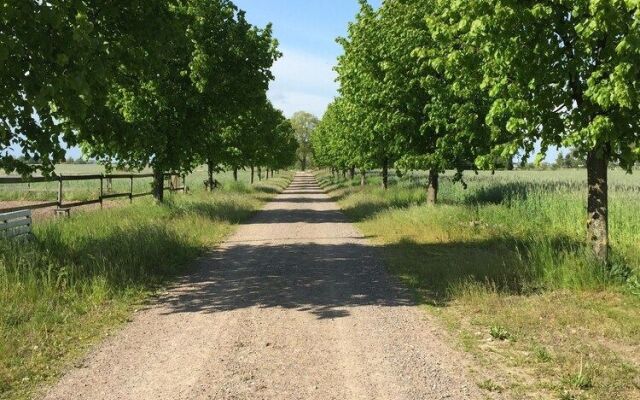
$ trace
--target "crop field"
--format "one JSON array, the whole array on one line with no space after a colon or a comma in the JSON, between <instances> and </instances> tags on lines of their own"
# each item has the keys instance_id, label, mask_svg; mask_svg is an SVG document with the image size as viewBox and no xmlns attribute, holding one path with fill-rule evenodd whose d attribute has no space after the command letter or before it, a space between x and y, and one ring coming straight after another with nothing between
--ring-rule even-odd
<instances>
[{"instance_id":1,"label":"crop field","mask_svg":"<svg viewBox=\"0 0 640 400\"><path fill-rule=\"evenodd\" d=\"M211 194L197 189L188 194L177 194L168 198L160 205L149 198L99 212L75 213L69 218L38 221L34 227L35 239L30 241L0 241L0 399L9 398L14 399L29 398L41 383L54 379L68 363L124 322L170 279L188 272L193 260L204 251L224 239L238 223L242 222L287 185L293 174L284 172L274 178L251 186L247 182L232 183L223 178L224 187ZM79 173L99 172L84 166L72 170Z\"/></svg>"},{"instance_id":2,"label":"crop field","mask_svg":"<svg viewBox=\"0 0 640 400\"><path fill-rule=\"evenodd\" d=\"M452 174L446 173L440 187L440 206L426 206L425 174L411 174L393 179L388 191L382 190L379 176L370 176L366 187L360 187L359 182L336 178L323 171L318 178L358 227L382 249L390 272L414 289L420 301L447 329L456 345L471 353L479 361L475 373L479 385L489 392L502 392L517 398L610 399L640 399L640 317L640 219L640 174L628 175L621 171L610 171L610 220L612 260L609 269L594 261L585 243L586 170L558 170L554 171L510 171L464 175L467 189L450 181Z\"/></svg>"}]
</instances>

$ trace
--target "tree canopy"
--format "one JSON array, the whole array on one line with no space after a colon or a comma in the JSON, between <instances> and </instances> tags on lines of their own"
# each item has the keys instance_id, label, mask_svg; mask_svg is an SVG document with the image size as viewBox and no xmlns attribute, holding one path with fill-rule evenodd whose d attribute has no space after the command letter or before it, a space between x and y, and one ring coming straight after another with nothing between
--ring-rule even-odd
<instances>
[{"instance_id":1,"label":"tree canopy","mask_svg":"<svg viewBox=\"0 0 640 400\"><path fill-rule=\"evenodd\" d=\"M456 171L455 179L461 181L463 170L492 169L505 162L509 166L517 153L521 154L523 163L535 153L541 161L551 146L568 147L587 158L588 182L588 239L599 259L607 259L607 167L612 162L630 171L640 157L640 11L638 1L560 0L542 1L484 0L469 2L458 0L386 0L378 10L361 0L361 9L349 27L348 37L337 39L344 49L337 66L340 95L329 108L313 137L315 157L321 165L344 169L345 161L382 169L386 187L387 168L429 170L429 203L436 203L439 174L449 168Z\"/></svg>"},{"instance_id":2,"label":"tree canopy","mask_svg":"<svg viewBox=\"0 0 640 400\"><path fill-rule=\"evenodd\" d=\"M78 128L90 115L94 107L101 107L112 88L113 79L122 71L142 70L154 48L155 39L163 34L169 7L164 2L116 1L105 4L95 1L73 2L18 2L4 3L1 18L0 60L3 65L0 77L0 167L8 171L17 170L25 175L39 168L45 172L51 172L55 163L64 159L65 153L60 139L70 145L78 144ZM35 160L38 164L28 165L6 151L13 146L18 146L26 158Z\"/></svg>"}]
</instances>

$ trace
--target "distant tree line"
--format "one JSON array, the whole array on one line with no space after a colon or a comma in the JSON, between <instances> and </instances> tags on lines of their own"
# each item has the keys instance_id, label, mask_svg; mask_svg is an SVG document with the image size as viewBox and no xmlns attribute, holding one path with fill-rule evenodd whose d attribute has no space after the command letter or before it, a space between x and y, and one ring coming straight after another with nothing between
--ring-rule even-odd
<instances>
[{"instance_id":1,"label":"distant tree line","mask_svg":"<svg viewBox=\"0 0 640 400\"><path fill-rule=\"evenodd\" d=\"M473 1L429 0L386 0L377 11L364 0L360 0L360 11L348 28L348 37L337 39L344 49L336 67L341 94L329 107L312 138L316 161L319 165L341 170L378 168L382 170L382 184L387 188L389 169L428 171L428 203L437 203L439 175L447 169L457 170L456 178L461 180L464 169L495 169L520 153L523 165L536 153L536 163L542 162L551 147L573 148L577 159L584 159L588 177L588 239L598 260L606 260L608 253L608 195L607 172L610 164L615 164L630 172L640 157L640 13L638 2L621 0L602 1L588 0L547 1L479 0ZM576 161L573 157L563 163Z\"/></svg>"},{"instance_id":2,"label":"distant tree line","mask_svg":"<svg viewBox=\"0 0 640 400\"><path fill-rule=\"evenodd\" d=\"M86 165L89 164L96 164L96 161L81 156L76 158L69 156L64 161L65 164Z\"/></svg>"},{"instance_id":3,"label":"distant tree line","mask_svg":"<svg viewBox=\"0 0 640 400\"><path fill-rule=\"evenodd\" d=\"M586 168L586 159L580 156L578 152L574 150L570 150L566 155L561 152L559 152L555 163L555 167L560 168Z\"/></svg>"},{"instance_id":4,"label":"distant tree line","mask_svg":"<svg viewBox=\"0 0 640 400\"><path fill-rule=\"evenodd\" d=\"M87 157L117 167L140 169L150 166L155 173L154 188L156 198L162 200L163 172L191 172L197 165L208 164L210 174L222 168L260 167L278 169L293 164L297 145L291 125L266 98L273 63L280 55L270 25L260 29L247 21L244 13L228 0L167 0L145 1L118 0L109 2L90 0L57 2L14 1L4 4L0 57L3 67L0 71L0 169L25 175L38 171L52 175L55 164L65 160L65 146L79 146ZM21 148L23 158L11 154L8 148Z\"/></svg>"}]
</instances>

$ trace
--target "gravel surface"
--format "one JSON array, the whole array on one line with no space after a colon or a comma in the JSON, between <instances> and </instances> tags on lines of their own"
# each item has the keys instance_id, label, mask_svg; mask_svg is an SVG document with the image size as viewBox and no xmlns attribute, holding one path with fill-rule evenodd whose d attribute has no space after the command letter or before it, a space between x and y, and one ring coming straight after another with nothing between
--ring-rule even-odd
<instances>
[{"instance_id":1,"label":"gravel surface","mask_svg":"<svg viewBox=\"0 0 640 400\"><path fill-rule=\"evenodd\" d=\"M448 347L427 315L413 304L410 294L387 276L376 251L345 218L336 205L322 191L311 174L298 174L289 188L243 226L222 246L199 260L198 272L184 279L154 301L150 307L137 313L132 322L97 348L43 396L47 399L467 399L482 398L476 385L465 376L467 365L465 357Z\"/></svg>"}]
</instances>

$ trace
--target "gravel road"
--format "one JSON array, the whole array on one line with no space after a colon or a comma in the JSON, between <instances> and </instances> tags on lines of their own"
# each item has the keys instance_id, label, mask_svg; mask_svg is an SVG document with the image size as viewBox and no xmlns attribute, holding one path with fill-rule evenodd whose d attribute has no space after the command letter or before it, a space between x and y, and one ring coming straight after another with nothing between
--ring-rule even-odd
<instances>
[{"instance_id":1,"label":"gravel road","mask_svg":"<svg viewBox=\"0 0 640 400\"><path fill-rule=\"evenodd\" d=\"M312 175L299 173L287 190L246 223L223 245L198 261L197 273L185 278L136 315L130 324L100 345L44 395L45 399L381 399L482 399L475 384L465 376L466 357L448 347L427 315L413 304L410 295L386 275L375 248L347 221L336 205L321 190Z\"/></svg>"}]
</instances>

